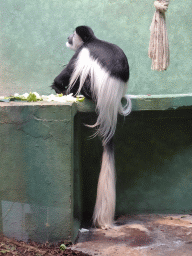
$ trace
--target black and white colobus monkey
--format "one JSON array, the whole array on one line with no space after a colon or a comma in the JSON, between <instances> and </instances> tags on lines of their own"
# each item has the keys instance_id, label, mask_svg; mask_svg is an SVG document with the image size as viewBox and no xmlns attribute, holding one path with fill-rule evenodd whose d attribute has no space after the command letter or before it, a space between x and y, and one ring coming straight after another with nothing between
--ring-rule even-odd
<instances>
[{"instance_id":1,"label":"black and white colobus monkey","mask_svg":"<svg viewBox=\"0 0 192 256\"><path fill-rule=\"evenodd\" d=\"M97 128L96 134L102 138L103 152L101 168L97 190L97 197L93 217L93 221L94 225L105 229L108 228L113 227L116 200L115 179L115 167L114 154L113 137L115 132L118 114L127 115L131 112L131 102L128 96L125 95L129 77L129 67L127 59L122 49L115 45L98 39L94 34L91 28L86 26L78 26L72 35L68 37L68 41L66 46L74 50L75 53L66 67L54 80L52 87L56 92L66 94L73 93L74 95L81 94L88 98L93 100L96 104L96 112L98 116L96 123L92 126ZM126 105L122 106L121 100L123 96L126 100Z\"/></svg>"}]
</instances>

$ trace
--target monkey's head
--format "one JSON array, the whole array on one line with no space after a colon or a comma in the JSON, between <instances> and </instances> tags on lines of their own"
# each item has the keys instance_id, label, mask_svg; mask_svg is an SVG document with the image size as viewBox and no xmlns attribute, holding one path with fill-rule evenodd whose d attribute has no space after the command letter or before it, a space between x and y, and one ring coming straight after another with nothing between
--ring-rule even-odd
<instances>
[{"instance_id":1,"label":"monkey's head","mask_svg":"<svg viewBox=\"0 0 192 256\"><path fill-rule=\"evenodd\" d=\"M83 44L90 41L94 38L95 38L93 30L90 27L86 26L80 26L76 28L73 34L68 37L68 43L67 41L66 46L75 51L80 48Z\"/></svg>"}]
</instances>

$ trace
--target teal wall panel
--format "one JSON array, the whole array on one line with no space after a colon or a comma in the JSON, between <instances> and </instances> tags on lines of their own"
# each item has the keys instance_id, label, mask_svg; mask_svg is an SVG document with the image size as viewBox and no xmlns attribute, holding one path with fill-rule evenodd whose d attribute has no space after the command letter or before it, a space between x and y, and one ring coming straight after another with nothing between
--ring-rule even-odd
<instances>
[{"instance_id":1,"label":"teal wall panel","mask_svg":"<svg viewBox=\"0 0 192 256\"><path fill-rule=\"evenodd\" d=\"M0 166L0 210L1 214L0 223L0 234L3 230L4 235L26 241L29 239L40 242L68 240L72 240L76 237L78 229L80 225L80 214L74 212L73 192L78 193L73 189L74 169L74 165L76 165L76 175L78 175L78 166L74 162L74 149L73 145L74 139L73 124L76 111L72 103L60 104L53 105L48 103L15 103L0 103L0 135L1 139L0 148L1 157ZM78 212L81 212L81 203L79 200L78 205ZM78 179L76 182L78 188Z\"/></svg>"},{"instance_id":2,"label":"teal wall panel","mask_svg":"<svg viewBox=\"0 0 192 256\"><path fill-rule=\"evenodd\" d=\"M191 202L192 194L192 135L191 131L192 125L192 111L190 107L189 109L166 111L140 111L132 112L126 119L119 117L115 138L115 149L116 171L117 183L116 185L117 193L116 215L127 214L150 213L179 213L183 214L192 212L192 206ZM95 201L98 178L100 169L102 150L101 142L97 137L91 140L87 137L93 134L93 130L83 126L83 123L89 124L95 122L96 116L90 113L86 113L81 116L81 127L82 131L81 144L81 165L83 176L83 204L84 220L91 219Z\"/></svg>"},{"instance_id":3,"label":"teal wall panel","mask_svg":"<svg viewBox=\"0 0 192 256\"><path fill-rule=\"evenodd\" d=\"M23 92L36 91L42 94L51 94L50 86L54 78L62 69L62 64L67 64L73 53L65 47L65 43L68 36L73 31L76 26L84 24L92 27L97 37L119 45L125 52L129 61L131 73L128 92L130 94L161 94L190 93L192 81L191 73L192 69L192 61L191 57L192 51L192 26L191 28L192 19L191 12L192 4L191 0L181 0L179 3L174 0L170 1L169 9L166 14L171 56L171 64L167 71L163 72L156 72L151 70L151 61L148 57L148 49L150 34L149 29L155 9L153 5L153 0L134 1L132 0L72 0L74 1L66 0L48 1L40 0L29 1L13 0L1 0L0 11L0 84L0 95L8 95L16 92L23 93Z\"/></svg>"}]
</instances>

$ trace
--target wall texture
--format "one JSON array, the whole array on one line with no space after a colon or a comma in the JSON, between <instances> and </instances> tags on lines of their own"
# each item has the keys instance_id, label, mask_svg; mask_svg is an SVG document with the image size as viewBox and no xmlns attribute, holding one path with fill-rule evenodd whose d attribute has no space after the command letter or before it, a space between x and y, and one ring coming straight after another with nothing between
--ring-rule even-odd
<instances>
[{"instance_id":1,"label":"wall texture","mask_svg":"<svg viewBox=\"0 0 192 256\"><path fill-rule=\"evenodd\" d=\"M129 61L131 73L128 94L163 94L186 93L191 92L191 88L192 78L191 74L192 68L192 61L191 57L192 51L192 26L191 28L192 19L191 12L192 4L191 0L171 1L166 15L170 45L171 57L171 64L166 72L156 72L151 70L151 61L148 57L148 47L150 35L149 29L155 9L153 5L153 0L145 0L141 1L135 0L81 0L59 0L55 1L49 0L36 0L32 1L14 0L1 0L0 11L0 95L8 95L17 92L21 93L32 91L36 91L42 94L51 94L50 86L54 78L61 70L63 64L67 64L73 53L64 46L67 38L73 31L76 26L84 24L92 27L97 37L119 45L125 52Z\"/></svg>"},{"instance_id":2,"label":"wall texture","mask_svg":"<svg viewBox=\"0 0 192 256\"><path fill-rule=\"evenodd\" d=\"M0 148L1 159L0 164L0 234L3 230L4 235L26 241L29 239L40 242L53 241L60 241L64 239L72 240L76 236L80 220L80 209L81 201L79 200L80 192L77 179L78 171L78 164L74 164L74 135L73 128L75 109L72 103L66 104L32 103L20 103L0 103L0 135L1 139ZM77 187L73 188L73 179ZM74 208L73 197L76 200ZM78 212L74 213L75 208ZM73 218L75 213L76 220ZM76 171L74 175L74 166Z\"/></svg>"},{"instance_id":3,"label":"wall texture","mask_svg":"<svg viewBox=\"0 0 192 256\"><path fill-rule=\"evenodd\" d=\"M192 135L191 131L192 127L192 111L190 107L189 109L164 111L139 111L133 112L125 119L120 116L115 137L115 152L117 185L117 198L116 215L126 214L149 213L192 213L192 205L191 201L192 195L192 175L191 171L192 167ZM83 125L96 122L95 115L87 114L80 115L81 119L81 166L83 177L83 203L84 219L92 218L91 217L95 201L96 191L101 159L102 149L101 143L98 138L87 139L94 131Z\"/></svg>"},{"instance_id":4,"label":"wall texture","mask_svg":"<svg viewBox=\"0 0 192 256\"><path fill-rule=\"evenodd\" d=\"M0 150L1 155L0 170L0 230L7 236L15 237L20 240L53 241L64 239L72 239L80 226L82 214L84 221L90 221L92 216L100 167L102 151L101 141L97 138L89 139L94 131L83 124L94 124L97 116L92 112L74 114L81 104L56 104L43 102L31 103L4 103L0 102L0 135L1 139ZM192 195L192 161L191 157L192 153L192 110L191 106L181 107L175 110L164 110L167 105L164 99L157 105L161 110L134 111L125 119L119 115L117 130L115 136L115 152L117 183L117 201L116 214L157 213L192 213L191 199ZM140 104L133 104L136 109ZM160 101L153 100L158 104Z\"/></svg>"}]
</instances>

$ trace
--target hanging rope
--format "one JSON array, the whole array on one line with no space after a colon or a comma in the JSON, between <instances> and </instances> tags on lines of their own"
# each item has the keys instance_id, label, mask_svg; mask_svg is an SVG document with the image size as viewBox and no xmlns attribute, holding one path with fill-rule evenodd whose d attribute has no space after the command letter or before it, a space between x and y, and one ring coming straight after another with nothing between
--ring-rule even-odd
<instances>
[{"instance_id":1,"label":"hanging rope","mask_svg":"<svg viewBox=\"0 0 192 256\"><path fill-rule=\"evenodd\" d=\"M151 25L150 30L151 31L148 55L152 60L152 67L151 67L153 70L162 71L167 69L169 65L170 60L169 55L169 44L168 40L166 24L165 17L165 12L167 11L170 0L158 0L154 2L154 5L156 9Z\"/></svg>"}]
</instances>

